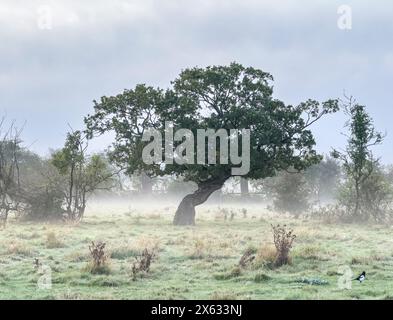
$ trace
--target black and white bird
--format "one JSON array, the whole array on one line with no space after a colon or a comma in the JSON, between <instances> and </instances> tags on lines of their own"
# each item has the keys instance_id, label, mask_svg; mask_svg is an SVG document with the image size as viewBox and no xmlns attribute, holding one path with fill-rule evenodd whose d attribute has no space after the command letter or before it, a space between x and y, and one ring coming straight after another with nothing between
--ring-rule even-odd
<instances>
[{"instance_id":1,"label":"black and white bird","mask_svg":"<svg viewBox=\"0 0 393 320\"><path fill-rule=\"evenodd\" d=\"M355 280L359 281L361 284L366 278L366 273L364 270L358 277L353 280Z\"/></svg>"}]
</instances>

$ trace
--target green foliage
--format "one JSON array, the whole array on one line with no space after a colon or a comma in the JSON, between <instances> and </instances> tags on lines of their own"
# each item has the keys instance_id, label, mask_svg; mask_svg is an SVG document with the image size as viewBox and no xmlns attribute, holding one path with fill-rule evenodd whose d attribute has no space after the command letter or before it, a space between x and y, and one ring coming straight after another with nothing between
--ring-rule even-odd
<instances>
[{"instance_id":1,"label":"green foliage","mask_svg":"<svg viewBox=\"0 0 393 320\"><path fill-rule=\"evenodd\" d=\"M68 133L64 148L52 154L51 163L57 170L57 174L61 176L63 192L63 205L67 220L77 221L83 218L88 198L94 191L101 189L109 189L113 183L115 173L103 156L97 154L89 156L86 153L87 145L81 131L77 131L69 134Z\"/></svg>"},{"instance_id":2,"label":"green foliage","mask_svg":"<svg viewBox=\"0 0 393 320\"><path fill-rule=\"evenodd\" d=\"M186 182L181 178L168 178L166 182L166 190L169 194L178 195L184 195L190 193L191 193L196 190L196 186L194 183L190 182Z\"/></svg>"},{"instance_id":3,"label":"green foliage","mask_svg":"<svg viewBox=\"0 0 393 320\"><path fill-rule=\"evenodd\" d=\"M29 219L43 219L47 220L52 219L60 219L64 211L62 207L64 196L63 192L64 180L61 175L59 175L55 167L48 160L42 159L37 155L31 152L26 151L21 155L20 174L20 179L23 192L24 212L24 216Z\"/></svg>"},{"instance_id":4,"label":"green foliage","mask_svg":"<svg viewBox=\"0 0 393 320\"><path fill-rule=\"evenodd\" d=\"M185 69L172 83L172 87L166 90L158 89L144 85L139 85L116 96L102 97L99 102L95 102L94 113L85 118L89 138L110 131L115 131L116 139L111 148L111 157L118 165L126 167L129 174L145 171L150 176L179 174L186 180L198 183L231 176L231 165L166 165L164 170L161 165L146 165L142 160L142 149L148 143L141 140L143 132L149 127L161 130L163 138L165 121L173 121L175 131L180 128L188 128L195 134L197 129L213 128L226 130L247 128L251 129L251 169L245 178L257 179L272 176L278 171L292 167L299 171L321 160L314 149L315 141L309 127L323 116L338 110L337 100L330 100L321 104L311 99L297 106L287 105L281 101L273 98L272 75L252 67L246 68L239 64L233 63L228 66L215 66L204 68Z\"/></svg>"},{"instance_id":5,"label":"green foliage","mask_svg":"<svg viewBox=\"0 0 393 320\"><path fill-rule=\"evenodd\" d=\"M309 201L311 192L303 173L294 173L282 172L274 181L272 188L274 208L280 212L288 212L293 214L297 216L303 213L309 209L310 205Z\"/></svg>"},{"instance_id":6,"label":"green foliage","mask_svg":"<svg viewBox=\"0 0 393 320\"><path fill-rule=\"evenodd\" d=\"M332 154L334 157L342 161L344 170L346 175L345 180L340 190L340 204L346 208L348 219L359 221L366 221L371 218L380 221L385 219L387 212L387 206L390 201L392 193L385 178L380 171L379 160L374 158L370 147L383 143L383 135L375 130L372 119L366 111L364 106L353 103L352 97L346 106L347 114L351 117L348 125L349 131L348 142L345 151L341 152L334 150Z\"/></svg>"},{"instance_id":7,"label":"green foliage","mask_svg":"<svg viewBox=\"0 0 393 320\"><path fill-rule=\"evenodd\" d=\"M355 212L356 208L356 204L358 204L358 215L347 215L346 220L350 220L357 217L362 221L365 221L371 219L377 222L386 222L390 221L392 212L391 206L393 199L393 191L392 186L387 179L379 165L375 164L372 170L364 181L363 180L359 187L359 198L356 197L356 193L355 184L352 179L348 179L341 185L339 199L340 204L346 207L347 212Z\"/></svg>"},{"instance_id":8,"label":"green foliage","mask_svg":"<svg viewBox=\"0 0 393 320\"><path fill-rule=\"evenodd\" d=\"M297 172L293 170L283 171L273 177L251 181L251 185L264 197L265 201L269 201L273 200L274 209L280 212L285 212L293 214L297 216L310 210L315 203L332 202L336 199L340 182L341 173L341 169L338 161L330 157L325 157L322 161L311 166L304 171Z\"/></svg>"},{"instance_id":9,"label":"green foliage","mask_svg":"<svg viewBox=\"0 0 393 320\"><path fill-rule=\"evenodd\" d=\"M262 195L266 201L271 201L275 210L282 213L290 213L296 216L306 212L309 208L312 194L310 185L306 179L304 172L298 172L290 171L288 172L284 171L279 173L275 176L270 178L252 181L251 183Z\"/></svg>"}]
</instances>

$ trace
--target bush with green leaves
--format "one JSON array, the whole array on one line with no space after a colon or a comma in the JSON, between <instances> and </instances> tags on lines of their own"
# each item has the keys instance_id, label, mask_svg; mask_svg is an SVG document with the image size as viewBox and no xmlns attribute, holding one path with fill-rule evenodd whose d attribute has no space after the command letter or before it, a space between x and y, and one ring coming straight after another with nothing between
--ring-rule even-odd
<instances>
[{"instance_id":1,"label":"bush with green leaves","mask_svg":"<svg viewBox=\"0 0 393 320\"><path fill-rule=\"evenodd\" d=\"M381 223L390 221L392 217L393 190L392 186L384 175L380 166L376 164L373 164L373 168L367 177L362 182L359 187L359 197L358 199L354 181L351 178L347 177L346 181L340 186L339 203L344 209L347 214L342 217L348 222L354 221L359 222L363 222L372 221Z\"/></svg>"},{"instance_id":2,"label":"bush with green leaves","mask_svg":"<svg viewBox=\"0 0 393 320\"><path fill-rule=\"evenodd\" d=\"M43 159L39 156L30 152L25 152L22 157L22 162L20 168L20 178L23 191L24 211L24 217L28 219L39 220L56 220L62 218L64 211L62 207L64 196L63 190L65 186L65 182L62 176L58 173L56 169L49 160Z\"/></svg>"},{"instance_id":3,"label":"bush with green leaves","mask_svg":"<svg viewBox=\"0 0 393 320\"><path fill-rule=\"evenodd\" d=\"M57 170L57 174L60 178L56 180L62 180L63 192L63 199L64 219L72 221L78 221L82 219L86 208L88 197L97 190L110 189L113 184L116 173L103 156L98 154L92 155L86 155L87 144L82 132L76 131L67 135L65 146L60 150L52 154L51 163Z\"/></svg>"}]
</instances>

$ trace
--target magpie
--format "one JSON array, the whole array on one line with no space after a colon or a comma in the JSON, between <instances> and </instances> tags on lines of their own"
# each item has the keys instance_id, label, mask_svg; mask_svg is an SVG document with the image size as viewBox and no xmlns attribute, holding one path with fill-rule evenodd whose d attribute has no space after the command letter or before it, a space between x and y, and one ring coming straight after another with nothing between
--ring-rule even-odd
<instances>
[{"instance_id":1,"label":"magpie","mask_svg":"<svg viewBox=\"0 0 393 320\"><path fill-rule=\"evenodd\" d=\"M359 281L361 283L365 280L366 276L366 272L364 270L358 277L353 280L355 280Z\"/></svg>"}]
</instances>

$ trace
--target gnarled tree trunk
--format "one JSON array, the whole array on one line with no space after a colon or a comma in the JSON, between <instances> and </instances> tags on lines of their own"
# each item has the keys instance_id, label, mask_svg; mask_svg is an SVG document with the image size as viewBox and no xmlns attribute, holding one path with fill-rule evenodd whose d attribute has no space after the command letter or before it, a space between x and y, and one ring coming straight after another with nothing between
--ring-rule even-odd
<instances>
[{"instance_id":1,"label":"gnarled tree trunk","mask_svg":"<svg viewBox=\"0 0 393 320\"><path fill-rule=\"evenodd\" d=\"M195 225L195 207L199 205L204 203L209 197L212 193L222 188L225 182L229 177L224 177L204 182L198 185L198 189L192 194L185 196L179 205L174 218L173 225Z\"/></svg>"}]
</instances>

